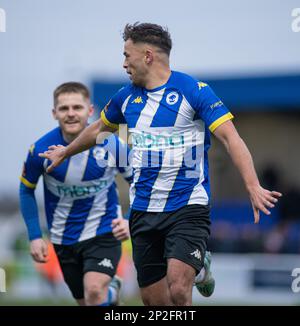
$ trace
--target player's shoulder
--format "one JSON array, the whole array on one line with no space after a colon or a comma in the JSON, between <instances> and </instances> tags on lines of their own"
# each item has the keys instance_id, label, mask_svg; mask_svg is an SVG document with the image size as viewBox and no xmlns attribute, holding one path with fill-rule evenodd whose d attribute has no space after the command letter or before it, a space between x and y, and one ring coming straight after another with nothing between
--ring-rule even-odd
<instances>
[{"instance_id":1,"label":"player's shoulder","mask_svg":"<svg viewBox=\"0 0 300 326\"><path fill-rule=\"evenodd\" d=\"M206 90L206 89L209 90L209 85L205 82L185 73L180 72L176 71L173 71L172 82L173 85L170 85L180 90L187 99L193 102L195 98L201 97L201 95L205 96Z\"/></svg>"},{"instance_id":2,"label":"player's shoulder","mask_svg":"<svg viewBox=\"0 0 300 326\"><path fill-rule=\"evenodd\" d=\"M62 138L61 131L59 127L57 127L53 129L45 134L36 141L34 143L31 147L34 147L34 152L41 152L47 150L50 145L55 145L62 144L63 139Z\"/></svg>"},{"instance_id":3,"label":"player's shoulder","mask_svg":"<svg viewBox=\"0 0 300 326\"><path fill-rule=\"evenodd\" d=\"M173 71L172 74L171 86L176 87L176 88L181 90L184 94L189 94L200 91L204 88L208 86L208 84L201 80L197 79L194 77L185 73L180 72L176 71Z\"/></svg>"},{"instance_id":4,"label":"player's shoulder","mask_svg":"<svg viewBox=\"0 0 300 326\"><path fill-rule=\"evenodd\" d=\"M134 91L135 86L131 84L127 84L118 90L116 94L115 92L114 99L120 101L125 101L126 98L131 95Z\"/></svg>"},{"instance_id":5,"label":"player's shoulder","mask_svg":"<svg viewBox=\"0 0 300 326\"><path fill-rule=\"evenodd\" d=\"M174 83L178 85L180 87L197 87L198 80L193 77L192 76L182 72L176 71L172 71L172 83Z\"/></svg>"}]
</instances>

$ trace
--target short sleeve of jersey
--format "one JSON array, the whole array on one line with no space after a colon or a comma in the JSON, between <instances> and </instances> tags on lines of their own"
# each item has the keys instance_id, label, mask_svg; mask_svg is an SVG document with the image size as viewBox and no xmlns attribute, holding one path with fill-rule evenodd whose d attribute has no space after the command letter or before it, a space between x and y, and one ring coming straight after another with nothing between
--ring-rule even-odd
<instances>
[{"instance_id":1,"label":"short sleeve of jersey","mask_svg":"<svg viewBox=\"0 0 300 326\"><path fill-rule=\"evenodd\" d=\"M198 82L197 87L194 91L193 95L193 106L196 112L196 115L205 122L205 123L209 128L211 132L214 132L216 128L226 121L233 119L233 115L229 111L223 103L216 95L210 87L210 86L202 82Z\"/></svg>"},{"instance_id":2,"label":"short sleeve of jersey","mask_svg":"<svg viewBox=\"0 0 300 326\"><path fill-rule=\"evenodd\" d=\"M106 106L101 112L101 118L104 123L105 124L110 127L114 129L118 129L118 125L121 124L125 124L126 122L122 112L122 107L127 98L130 94L128 91L128 87L123 87L119 92L115 94Z\"/></svg>"},{"instance_id":3,"label":"short sleeve of jersey","mask_svg":"<svg viewBox=\"0 0 300 326\"><path fill-rule=\"evenodd\" d=\"M43 165L44 159L38 156L38 152L35 146L36 145L32 145L29 150L26 161L25 162L23 168L22 176L20 178L21 182L26 186L33 189L35 188L37 183L40 176L43 172L44 170Z\"/></svg>"}]
</instances>

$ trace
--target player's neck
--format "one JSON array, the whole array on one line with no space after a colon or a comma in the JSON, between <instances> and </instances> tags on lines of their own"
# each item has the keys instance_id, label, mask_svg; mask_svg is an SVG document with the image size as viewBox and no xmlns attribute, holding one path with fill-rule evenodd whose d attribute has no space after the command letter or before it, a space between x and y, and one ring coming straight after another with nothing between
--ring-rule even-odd
<instances>
[{"instance_id":1,"label":"player's neck","mask_svg":"<svg viewBox=\"0 0 300 326\"><path fill-rule=\"evenodd\" d=\"M171 71L169 67L165 68L161 68L163 69L153 71L148 74L145 84L145 88L150 90L153 89L157 88L167 83L171 75Z\"/></svg>"},{"instance_id":2,"label":"player's neck","mask_svg":"<svg viewBox=\"0 0 300 326\"><path fill-rule=\"evenodd\" d=\"M65 133L62 129L62 135L65 142L69 144L78 137L80 133L76 134L71 134Z\"/></svg>"}]
</instances>

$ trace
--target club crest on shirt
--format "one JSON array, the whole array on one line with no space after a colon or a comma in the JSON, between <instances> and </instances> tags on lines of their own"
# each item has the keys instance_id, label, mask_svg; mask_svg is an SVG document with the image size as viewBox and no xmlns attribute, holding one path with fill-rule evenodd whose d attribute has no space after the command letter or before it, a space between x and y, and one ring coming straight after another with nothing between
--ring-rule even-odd
<instances>
[{"instance_id":1,"label":"club crest on shirt","mask_svg":"<svg viewBox=\"0 0 300 326\"><path fill-rule=\"evenodd\" d=\"M97 162L102 161L105 159L106 150L104 148L100 147L99 148L98 146L93 149L93 156Z\"/></svg>"},{"instance_id":2,"label":"club crest on shirt","mask_svg":"<svg viewBox=\"0 0 300 326\"><path fill-rule=\"evenodd\" d=\"M167 104L172 105L176 104L177 103L179 98L179 94L176 92L172 92L168 94L166 98L166 100Z\"/></svg>"}]
</instances>

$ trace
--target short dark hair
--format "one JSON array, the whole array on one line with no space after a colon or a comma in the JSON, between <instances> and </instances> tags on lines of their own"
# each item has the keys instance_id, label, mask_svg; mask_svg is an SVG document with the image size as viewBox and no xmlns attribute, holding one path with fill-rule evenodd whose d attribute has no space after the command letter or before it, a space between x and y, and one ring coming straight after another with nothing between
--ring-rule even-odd
<instances>
[{"instance_id":1,"label":"short dark hair","mask_svg":"<svg viewBox=\"0 0 300 326\"><path fill-rule=\"evenodd\" d=\"M54 102L54 107L56 107L58 100L59 95L67 93L79 93L83 95L86 99L89 99L90 97L90 93L88 89L84 84L77 82L68 82L60 85L55 89L53 94Z\"/></svg>"},{"instance_id":2,"label":"short dark hair","mask_svg":"<svg viewBox=\"0 0 300 326\"><path fill-rule=\"evenodd\" d=\"M169 56L172 46L172 42L170 34L168 31L168 29L156 24L148 23L141 23L137 22L133 24L126 24L124 29L123 36L124 41L131 39L135 43L148 43L152 45L156 46Z\"/></svg>"}]
</instances>

